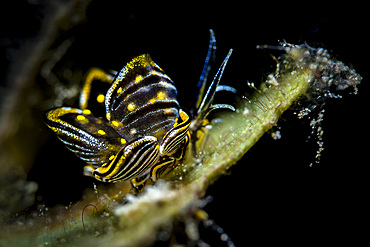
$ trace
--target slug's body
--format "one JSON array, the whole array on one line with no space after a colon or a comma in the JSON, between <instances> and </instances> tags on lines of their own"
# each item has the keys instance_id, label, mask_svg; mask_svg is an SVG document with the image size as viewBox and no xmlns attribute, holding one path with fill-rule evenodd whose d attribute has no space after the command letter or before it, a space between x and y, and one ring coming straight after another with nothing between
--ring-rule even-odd
<instances>
[{"instance_id":1,"label":"slug's body","mask_svg":"<svg viewBox=\"0 0 370 247\"><path fill-rule=\"evenodd\" d=\"M215 51L215 39L211 29L211 41L205 67L201 77L202 83L198 84L199 92L199 98L196 108L197 112L192 123L189 113L180 108L177 98L177 91L173 82L158 65L153 62L149 55L141 55L131 60L114 78L100 70L94 69L89 73L80 97L80 109L67 107L56 108L48 111L45 116L45 122L57 135L60 140L73 152L88 164L85 170L97 179L106 182L115 182L125 180L131 180L134 188L138 189L143 186L149 176L154 182L166 169L174 164L183 157L192 136L198 130L209 111L213 109L211 104L224 68L231 51L220 68L206 94L204 89L206 81L206 75L210 68L209 61L211 56ZM96 79L112 84L101 102L105 104L105 119L96 117L87 108L90 95L92 81ZM226 105L218 105L214 108L224 107ZM189 130L191 123L193 127Z\"/></svg>"}]
</instances>

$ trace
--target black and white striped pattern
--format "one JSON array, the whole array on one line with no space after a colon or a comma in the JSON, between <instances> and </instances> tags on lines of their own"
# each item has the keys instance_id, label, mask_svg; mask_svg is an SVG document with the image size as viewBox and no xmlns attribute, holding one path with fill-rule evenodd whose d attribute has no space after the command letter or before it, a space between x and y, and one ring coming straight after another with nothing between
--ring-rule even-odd
<instances>
[{"instance_id":1,"label":"black and white striped pattern","mask_svg":"<svg viewBox=\"0 0 370 247\"><path fill-rule=\"evenodd\" d=\"M55 132L57 136L66 146L70 150L83 160L89 164L99 166L108 161L109 157L116 154L122 147L121 141L121 137L108 122L95 117L90 114L84 114L84 111L76 108L66 107L62 107L60 108L52 109L46 112L44 120L47 125ZM84 121L78 121L78 116L86 120ZM104 135L99 134L99 130L104 132Z\"/></svg>"},{"instance_id":2,"label":"black and white striped pattern","mask_svg":"<svg viewBox=\"0 0 370 247\"><path fill-rule=\"evenodd\" d=\"M106 182L117 182L121 180L128 180L139 176L146 172L150 168L156 163L159 157L159 146L158 142L156 138L151 136L146 136L130 143L121 150L110 163L102 166L96 169L93 174L99 180Z\"/></svg>"},{"instance_id":3,"label":"black and white striped pattern","mask_svg":"<svg viewBox=\"0 0 370 247\"><path fill-rule=\"evenodd\" d=\"M161 68L152 61L149 55L142 55L135 58L125 66L114 81L111 87L106 94L106 111L107 119L117 127L117 131L128 139L134 139L143 136L156 136L160 142L164 135L173 127L175 120L179 115L178 111L180 107L177 101L177 91L171 79L165 74Z\"/></svg>"},{"instance_id":4,"label":"black and white striped pattern","mask_svg":"<svg viewBox=\"0 0 370 247\"><path fill-rule=\"evenodd\" d=\"M180 145L184 140L186 136L189 129L190 123L190 119L189 115L182 110L180 110L180 115L181 123L177 123L165 136L162 143L161 142L160 151L161 155L170 155L176 152Z\"/></svg>"},{"instance_id":5,"label":"black and white striped pattern","mask_svg":"<svg viewBox=\"0 0 370 247\"><path fill-rule=\"evenodd\" d=\"M74 153L89 164L89 171L96 170L92 174L96 179L107 182L115 182L123 180L129 180L151 174L153 181L169 166L176 161L178 155L183 153L189 142L190 115L181 109L177 100L177 91L171 79L165 74L161 68L152 61L149 55L141 55L131 60L121 71L114 80L105 97L106 120L93 116L90 110L65 107L49 110L45 116L45 122L57 135L60 140ZM83 94L83 106L89 96L91 79Z\"/></svg>"}]
</instances>

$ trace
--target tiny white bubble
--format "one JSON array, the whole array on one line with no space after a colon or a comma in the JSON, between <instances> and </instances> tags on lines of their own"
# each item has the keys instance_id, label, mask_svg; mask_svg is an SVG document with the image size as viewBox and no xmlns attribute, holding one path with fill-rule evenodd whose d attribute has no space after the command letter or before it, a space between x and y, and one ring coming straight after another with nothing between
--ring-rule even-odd
<instances>
[{"instance_id":1,"label":"tiny white bubble","mask_svg":"<svg viewBox=\"0 0 370 247\"><path fill-rule=\"evenodd\" d=\"M228 235L224 233L220 235L222 236L220 237L222 241L227 241L228 239Z\"/></svg>"}]
</instances>

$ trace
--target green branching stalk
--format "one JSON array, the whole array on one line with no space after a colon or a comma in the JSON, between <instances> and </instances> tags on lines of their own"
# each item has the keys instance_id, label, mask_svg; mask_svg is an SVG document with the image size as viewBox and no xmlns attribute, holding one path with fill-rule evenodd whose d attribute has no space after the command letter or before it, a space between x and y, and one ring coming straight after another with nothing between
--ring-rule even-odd
<instances>
[{"instance_id":1,"label":"green branching stalk","mask_svg":"<svg viewBox=\"0 0 370 247\"><path fill-rule=\"evenodd\" d=\"M224 121L212 125L196 158L189 154L185 160L154 185L149 186L137 197L126 195L127 204L117 203L119 197L114 197L120 190L115 186L107 192L108 198L103 204L99 198L83 202L95 204L99 210L95 217L87 212L85 214L85 229L80 222L81 207L77 207L70 215L74 215L77 219L72 230L65 230L65 226L70 225L71 218L66 218L56 223L46 231L37 228L39 242L42 238L40 234L46 234L48 239L53 241L54 246L137 246L150 244L155 240L159 230L170 230L173 224L177 219L188 223L187 219L195 219L198 211L203 206L202 199L208 187L241 158L259 139L268 130L275 126L280 116L296 101L303 97L314 100L330 97L332 88L344 89L350 86L356 89L356 85L360 83L361 77L341 62L331 59L325 50L311 48L305 45L298 46L287 44L283 44L286 54L280 58L278 69L275 74L269 75L264 83L250 95L240 97L236 112L226 112L220 117ZM8 241L17 242L14 238L9 237ZM195 233L188 238L197 238ZM252 83L248 86L254 87Z\"/></svg>"}]
</instances>

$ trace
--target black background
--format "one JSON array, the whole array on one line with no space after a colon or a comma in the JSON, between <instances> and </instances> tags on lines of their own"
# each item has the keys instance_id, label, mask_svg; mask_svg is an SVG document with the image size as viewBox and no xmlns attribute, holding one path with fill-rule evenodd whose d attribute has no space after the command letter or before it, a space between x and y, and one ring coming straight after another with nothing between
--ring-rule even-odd
<instances>
[{"instance_id":1,"label":"black background","mask_svg":"<svg viewBox=\"0 0 370 247\"><path fill-rule=\"evenodd\" d=\"M125 1L93 1L88 8L86 22L62 34L57 43L73 36L74 41L66 56L66 60L75 62L70 66L82 68L85 72L90 66L119 70L134 56L148 52L155 62L165 70L178 86L180 104L188 108L192 105L193 91L200 74L208 46L210 28L214 29L217 40L217 64L221 63L231 47L234 51L221 83L238 87L248 81L259 82L267 72L274 70L274 63L266 53L255 49L256 45L263 44L277 45L279 41L285 40L290 43L298 44L306 42L313 47L325 47L336 58L353 67L364 77L357 96L343 92L343 100L328 99L323 123L324 133L324 149L320 164L309 167L309 163L315 163L315 153L318 147L314 138L306 142L311 131L308 120L297 120L292 111L285 113L280 123L282 139L274 141L268 133L223 177L214 184L207 193L214 199L205 208L209 215L231 238L237 246L258 246L267 243L285 244L292 243L300 246L306 243L341 241L345 240L354 241L363 234L359 228L352 236L355 227L364 223L363 208L366 196L366 178L363 169L368 163L366 152L368 148L367 107L369 50L367 32L369 25L359 6L322 6L318 3L306 2L301 5L292 5L282 2L271 4L220 2L210 4L181 2L168 5L138 3L129 3ZM86 187L92 187L93 180L82 176L80 167L76 167L76 159L49 133L51 137L43 146L28 179L39 182L39 202L47 205L66 204L79 198ZM22 3L10 6L7 15L2 15L2 46L5 56L7 48L18 49L30 38L36 36L47 5L42 2L35 4ZM72 171L67 178L57 172L64 169ZM51 157L60 156L53 164L53 168L49 167ZM43 177L40 172L53 175ZM1 71L6 74L7 65Z\"/></svg>"}]
</instances>

